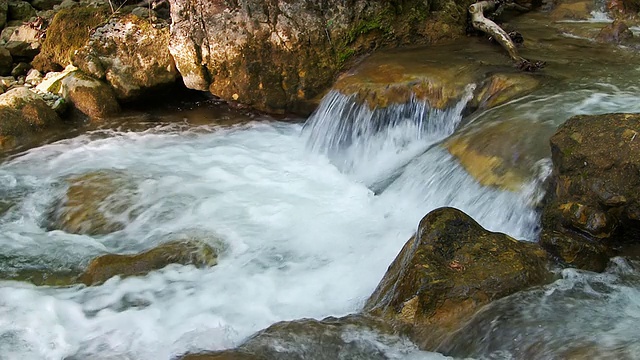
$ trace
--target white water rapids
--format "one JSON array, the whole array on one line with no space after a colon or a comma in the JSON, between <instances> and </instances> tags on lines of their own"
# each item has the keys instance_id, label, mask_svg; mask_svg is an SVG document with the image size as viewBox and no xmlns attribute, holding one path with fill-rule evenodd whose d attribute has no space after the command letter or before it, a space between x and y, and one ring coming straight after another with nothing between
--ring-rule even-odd
<instances>
[{"instance_id":1,"label":"white water rapids","mask_svg":"<svg viewBox=\"0 0 640 360\"><path fill-rule=\"evenodd\" d=\"M157 245L169 234L192 232L214 234L223 244L218 265L208 269L172 265L143 277L113 278L101 286L39 287L15 281L0 282L0 359L169 359L189 351L234 348L250 335L278 321L312 317L339 316L359 311L404 243L409 239L421 218L431 210L444 205L461 208L490 230L505 232L522 240L535 240L539 217L531 204L532 188L515 193L481 187L436 143L451 134L459 124L466 98L450 111L432 111L419 102L391 111L396 118L363 123L375 115L341 95L331 94L306 126L265 120L232 127L203 126L187 128L171 124L140 132L97 131L30 150L0 165L0 195L12 198L17 204L0 217L0 256L66 269L105 252L136 252ZM93 237L46 230L46 216L55 199L65 196L65 177L101 169L116 169L127 173L139 190L132 197L139 215L122 230L109 235ZM440 354L420 352L411 348L386 350L391 358L441 358Z\"/></svg>"}]
</instances>

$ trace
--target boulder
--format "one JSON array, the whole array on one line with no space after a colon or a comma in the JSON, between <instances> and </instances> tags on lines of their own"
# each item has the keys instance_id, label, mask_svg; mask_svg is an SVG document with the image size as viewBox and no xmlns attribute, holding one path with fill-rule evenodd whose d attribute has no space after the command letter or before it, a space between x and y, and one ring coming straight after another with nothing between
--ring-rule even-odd
<instances>
[{"instance_id":1,"label":"boulder","mask_svg":"<svg viewBox=\"0 0 640 360\"><path fill-rule=\"evenodd\" d=\"M402 44L424 44L463 35L468 7L472 0L457 1L441 0L430 2L413 0L405 1L371 1L357 0L348 2L333 0L323 2L242 0L231 2L192 0L170 0L172 23L170 49L187 88L209 91L225 100L238 102L261 110L273 112L297 111L306 112L309 102L329 88L339 71L354 58L382 46L394 46Z\"/></svg>"},{"instance_id":2,"label":"boulder","mask_svg":"<svg viewBox=\"0 0 640 360\"><path fill-rule=\"evenodd\" d=\"M77 52L72 62L84 72L98 79L103 79L110 84L119 100L133 100L142 95L144 90L175 83L178 77L174 62L168 49L169 39L169 28L160 24L152 24L146 19L131 14L121 17L114 17L106 24L97 28L90 37L89 42Z\"/></svg>"},{"instance_id":3,"label":"boulder","mask_svg":"<svg viewBox=\"0 0 640 360\"><path fill-rule=\"evenodd\" d=\"M217 252L209 245L202 241L176 241L162 244L150 250L135 255L108 254L100 256L92 260L85 271L79 278L79 282L83 283L88 286L100 284L115 276L127 277L144 275L152 271L161 269L171 264L193 265L197 267L209 267L217 264Z\"/></svg>"},{"instance_id":4,"label":"boulder","mask_svg":"<svg viewBox=\"0 0 640 360\"><path fill-rule=\"evenodd\" d=\"M384 319L408 332L411 339L423 349L431 349L447 334L457 329L482 306L492 301L532 286L542 284L550 278L546 268L547 258L545 253L537 244L518 241L504 234L487 231L466 214L454 208L440 208L431 212L422 219L416 233L404 246L389 268L375 291L367 301L364 308L365 312Z\"/></svg>"},{"instance_id":5,"label":"boulder","mask_svg":"<svg viewBox=\"0 0 640 360\"><path fill-rule=\"evenodd\" d=\"M353 359L384 360L390 359L384 351L393 345L402 344L403 340L396 335L390 326L376 319L359 315L351 315L340 318L330 317L322 320L306 319L279 322L255 334L236 349L206 353L185 355L180 360L264 360L268 359L289 360L320 360Z\"/></svg>"},{"instance_id":6,"label":"boulder","mask_svg":"<svg viewBox=\"0 0 640 360\"><path fill-rule=\"evenodd\" d=\"M8 12L8 1L6 0L0 0L0 28L4 28L6 24L7 20Z\"/></svg>"},{"instance_id":7,"label":"boulder","mask_svg":"<svg viewBox=\"0 0 640 360\"><path fill-rule=\"evenodd\" d=\"M615 21L602 28L596 38L597 41L603 42L620 44L633 38L633 34L626 24L626 23L620 20L615 20Z\"/></svg>"},{"instance_id":8,"label":"boulder","mask_svg":"<svg viewBox=\"0 0 640 360\"><path fill-rule=\"evenodd\" d=\"M61 4L62 0L31 0L31 4L35 9L40 10L50 10L54 8L54 6Z\"/></svg>"},{"instance_id":9,"label":"boulder","mask_svg":"<svg viewBox=\"0 0 640 360\"><path fill-rule=\"evenodd\" d=\"M4 46L11 54L15 58L25 61L30 61L39 53L41 46L41 35L40 31L27 25L22 25L15 27L11 27L7 33L3 32L3 36L8 37Z\"/></svg>"},{"instance_id":10,"label":"boulder","mask_svg":"<svg viewBox=\"0 0 640 360\"><path fill-rule=\"evenodd\" d=\"M555 5L549 16L554 20L586 20L591 18L591 13L595 8L595 2L591 0L563 0Z\"/></svg>"},{"instance_id":11,"label":"boulder","mask_svg":"<svg viewBox=\"0 0 640 360\"><path fill-rule=\"evenodd\" d=\"M26 1L14 0L10 0L8 3L8 18L14 20L29 21L29 19L36 16L36 10L32 7L30 3Z\"/></svg>"},{"instance_id":12,"label":"boulder","mask_svg":"<svg viewBox=\"0 0 640 360\"><path fill-rule=\"evenodd\" d=\"M540 81L530 74L516 73L496 73L487 78L475 95L471 105L483 109L489 109L505 103L516 98L526 95L536 89L539 85Z\"/></svg>"},{"instance_id":13,"label":"boulder","mask_svg":"<svg viewBox=\"0 0 640 360\"><path fill-rule=\"evenodd\" d=\"M536 163L550 154L546 143L555 130L552 126L532 120L528 120L515 118L486 124L479 123L475 126L471 126L455 134L443 144L451 154L458 159L463 167L481 184L485 186L492 186L515 192L522 190L522 186L533 179L537 174Z\"/></svg>"},{"instance_id":14,"label":"boulder","mask_svg":"<svg viewBox=\"0 0 640 360\"><path fill-rule=\"evenodd\" d=\"M13 67L13 59L10 52L6 48L2 47L0 47L0 76L5 76L10 74Z\"/></svg>"},{"instance_id":15,"label":"boulder","mask_svg":"<svg viewBox=\"0 0 640 360\"><path fill-rule=\"evenodd\" d=\"M48 106L41 97L24 87L18 87L8 91L0 96L0 150L5 150L21 144L29 140L30 135L37 133L48 127L51 127L61 122L61 120L55 111Z\"/></svg>"},{"instance_id":16,"label":"boulder","mask_svg":"<svg viewBox=\"0 0 640 360\"><path fill-rule=\"evenodd\" d=\"M22 76L26 76L26 75L31 68L31 64L24 62L20 62L12 69L11 74L12 77L17 78Z\"/></svg>"},{"instance_id":17,"label":"boulder","mask_svg":"<svg viewBox=\"0 0 640 360\"><path fill-rule=\"evenodd\" d=\"M52 71L60 71L67 66L71 64L71 59L74 53L88 42L91 31L105 22L108 17L108 12L105 7L93 8L95 7L76 7L78 8L65 9L60 11L55 15L47 29L40 53L34 59L32 63L33 67L44 73Z\"/></svg>"},{"instance_id":18,"label":"boulder","mask_svg":"<svg viewBox=\"0 0 640 360\"><path fill-rule=\"evenodd\" d=\"M58 93L60 94L77 109L92 119L100 119L109 117L115 115L121 110L113 90L110 86L103 82L87 75L78 70L70 73L60 81L60 88Z\"/></svg>"},{"instance_id":19,"label":"boulder","mask_svg":"<svg viewBox=\"0 0 640 360\"><path fill-rule=\"evenodd\" d=\"M640 238L640 146L640 114L605 114L588 116L576 116L565 122L551 139L553 172L543 210L541 243L550 252L569 265L591 270L603 271L607 258L615 253L618 248L637 243Z\"/></svg>"},{"instance_id":20,"label":"boulder","mask_svg":"<svg viewBox=\"0 0 640 360\"><path fill-rule=\"evenodd\" d=\"M101 170L74 176L67 179L68 187L65 198L60 199L53 210L50 228L77 234L98 235L108 234L123 229L126 221L136 216L130 210L132 206L131 200L135 190L126 174L111 170Z\"/></svg>"}]
</instances>

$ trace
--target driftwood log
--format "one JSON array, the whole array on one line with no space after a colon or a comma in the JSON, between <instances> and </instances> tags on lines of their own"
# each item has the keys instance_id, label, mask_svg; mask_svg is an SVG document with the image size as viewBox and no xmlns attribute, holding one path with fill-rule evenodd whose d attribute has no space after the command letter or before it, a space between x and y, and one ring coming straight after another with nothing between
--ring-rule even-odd
<instances>
[{"instance_id":1,"label":"driftwood log","mask_svg":"<svg viewBox=\"0 0 640 360\"><path fill-rule=\"evenodd\" d=\"M508 33L493 21L485 17L485 11L500 10L506 5L507 6L514 4L501 1L485 0L487 1L480 1L470 5L469 10L471 17L471 24L476 29L490 35L496 41L507 51L510 57L516 64L519 69L526 71L534 71L543 67L545 63L541 61L531 61L524 58L519 55L515 45Z\"/></svg>"}]
</instances>

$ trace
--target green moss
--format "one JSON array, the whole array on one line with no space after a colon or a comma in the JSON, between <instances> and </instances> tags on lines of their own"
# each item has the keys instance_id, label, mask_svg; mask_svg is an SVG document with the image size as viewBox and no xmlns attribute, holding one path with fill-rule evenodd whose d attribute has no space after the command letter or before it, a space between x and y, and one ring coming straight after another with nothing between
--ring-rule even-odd
<instances>
[{"instance_id":1,"label":"green moss","mask_svg":"<svg viewBox=\"0 0 640 360\"><path fill-rule=\"evenodd\" d=\"M75 8L62 10L56 14L47 30L46 38L42 45L42 49L39 55L35 58L33 63L34 67L41 71L58 70L65 67L71 63L71 58L75 52L77 50L85 45L89 39L91 31L102 24L107 20L109 15L106 7L95 8L89 7L77 7Z\"/></svg>"}]
</instances>

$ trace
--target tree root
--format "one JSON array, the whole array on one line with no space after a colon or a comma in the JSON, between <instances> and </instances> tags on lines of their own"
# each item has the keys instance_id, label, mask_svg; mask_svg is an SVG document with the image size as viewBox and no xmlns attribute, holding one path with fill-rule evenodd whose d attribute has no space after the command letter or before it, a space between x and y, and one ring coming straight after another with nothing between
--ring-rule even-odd
<instances>
[{"instance_id":1,"label":"tree root","mask_svg":"<svg viewBox=\"0 0 640 360\"><path fill-rule=\"evenodd\" d=\"M503 1L485 0L470 5L469 12L471 15L471 23L474 28L488 34L504 48L520 70L525 71L535 71L545 66L545 62L541 61L530 61L520 56L517 51L516 47L509 34L493 21L485 17L484 12L495 9L497 7L502 8Z\"/></svg>"}]
</instances>

